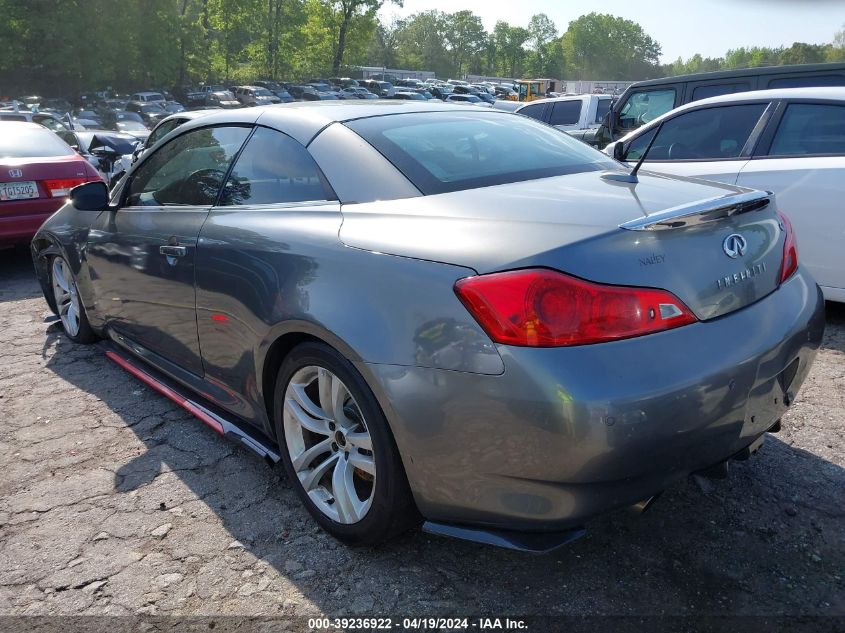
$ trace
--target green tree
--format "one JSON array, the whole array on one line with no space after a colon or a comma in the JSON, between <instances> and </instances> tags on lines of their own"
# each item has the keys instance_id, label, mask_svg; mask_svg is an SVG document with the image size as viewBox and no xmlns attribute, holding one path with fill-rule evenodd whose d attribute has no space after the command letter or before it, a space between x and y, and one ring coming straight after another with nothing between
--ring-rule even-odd
<instances>
[{"instance_id":1,"label":"green tree","mask_svg":"<svg viewBox=\"0 0 845 633\"><path fill-rule=\"evenodd\" d=\"M527 28L529 35L528 42L530 49L528 64L528 73L536 77L543 76L549 73L548 62L552 52L552 42L558 37L557 29L553 21L544 13L540 13L531 17Z\"/></svg>"},{"instance_id":2,"label":"green tree","mask_svg":"<svg viewBox=\"0 0 845 633\"><path fill-rule=\"evenodd\" d=\"M522 76L523 66L526 55L526 51L524 47L530 36L529 31L522 27L514 27L503 21L498 21L494 27L493 36L495 42L498 60L497 69L497 74L514 78Z\"/></svg>"},{"instance_id":3,"label":"green tree","mask_svg":"<svg viewBox=\"0 0 845 633\"><path fill-rule=\"evenodd\" d=\"M480 17L468 10L464 10L451 14L447 14L446 43L449 50L455 75L462 76L464 68L464 62L483 51L486 43L486 34Z\"/></svg>"},{"instance_id":4,"label":"green tree","mask_svg":"<svg viewBox=\"0 0 845 633\"><path fill-rule=\"evenodd\" d=\"M436 10L428 10L411 16L396 36L397 44L397 65L404 68L433 70L438 76L445 76L453 74L450 61L447 57L444 45L447 35L447 14Z\"/></svg>"},{"instance_id":5,"label":"green tree","mask_svg":"<svg viewBox=\"0 0 845 633\"><path fill-rule=\"evenodd\" d=\"M606 14L591 13L572 21L563 37L563 49L568 65L568 70L580 79L641 79L659 75L660 71L659 60L661 49L660 45L644 32L641 26L632 21Z\"/></svg>"},{"instance_id":6,"label":"green tree","mask_svg":"<svg viewBox=\"0 0 845 633\"><path fill-rule=\"evenodd\" d=\"M397 66L399 40L402 32L406 25L406 21L401 19L395 19L388 23L378 22L374 34L367 52L367 58L371 64L379 65L384 67L393 68Z\"/></svg>"},{"instance_id":7,"label":"green tree","mask_svg":"<svg viewBox=\"0 0 845 633\"><path fill-rule=\"evenodd\" d=\"M332 74L337 75L343 62L348 32L355 16L362 14L369 16L373 20L376 13L382 6L386 0L326 0L327 4L337 16L337 36L332 63ZM402 0L390 0L400 6L402 5Z\"/></svg>"}]
</instances>

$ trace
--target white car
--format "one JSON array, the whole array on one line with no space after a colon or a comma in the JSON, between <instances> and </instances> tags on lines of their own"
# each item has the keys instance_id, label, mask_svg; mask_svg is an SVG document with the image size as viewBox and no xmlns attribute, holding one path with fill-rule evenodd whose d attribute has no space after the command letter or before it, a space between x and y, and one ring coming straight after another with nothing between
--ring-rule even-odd
<instances>
[{"instance_id":1,"label":"white car","mask_svg":"<svg viewBox=\"0 0 845 633\"><path fill-rule=\"evenodd\" d=\"M146 92L141 92L131 95L129 101L133 101L143 103L155 103L164 107L167 103L165 96L160 93L148 91Z\"/></svg>"},{"instance_id":2,"label":"white car","mask_svg":"<svg viewBox=\"0 0 845 633\"><path fill-rule=\"evenodd\" d=\"M491 108L492 104L486 102L474 95L470 94L449 94L444 101L447 103L452 103L460 105L468 105Z\"/></svg>"},{"instance_id":3,"label":"white car","mask_svg":"<svg viewBox=\"0 0 845 633\"><path fill-rule=\"evenodd\" d=\"M673 110L607 146L604 152L633 166L648 148L643 168L651 171L706 179L775 192L779 209L790 218L796 232L800 260L821 287L827 300L845 302L845 123L845 87L823 87L769 90L730 94L693 102Z\"/></svg>"}]
</instances>

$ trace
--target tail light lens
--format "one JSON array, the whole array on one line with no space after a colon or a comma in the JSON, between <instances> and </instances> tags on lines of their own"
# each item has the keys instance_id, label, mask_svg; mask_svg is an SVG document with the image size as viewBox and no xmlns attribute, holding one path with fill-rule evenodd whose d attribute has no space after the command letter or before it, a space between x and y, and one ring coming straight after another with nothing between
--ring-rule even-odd
<instances>
[{"instance_id":1,"label":"tail light lens","mask_svg":"<svg viewBox=\"0 0 845 633\"><path fill-rule=\"evenodd\" d=\"M659 289L609 286L590 282L548 269L529 269L490 274L461 279L455 285L455 293L494 342L515 346L550 347L582 345L624 339L675 328L698 321L691 311L673 294Z\"/></svg>"},{"instance_id":2,"label":"tail light lens","mask_svg":"<svg viewBox=\"0 0 845 633\"><path fill-rule=\"evenodd\" d=\"M95 179L88 177L77 177L79 178L44 180L45 187L52 197L61 197L68 196L72 188Z\"/></svg>"},{"instance_id":3,"label":"tail light lens","mask_svg":"<svg viewBox=\"0 0 845 633\"><path fill-rule=\"evenodd\" d=\"M788 279L797 269L798 264L797 245L792 224L788 217L781 212L777 212L784 228L785 234L780 280L781 283Z\"/></svg>"}]
</instances>

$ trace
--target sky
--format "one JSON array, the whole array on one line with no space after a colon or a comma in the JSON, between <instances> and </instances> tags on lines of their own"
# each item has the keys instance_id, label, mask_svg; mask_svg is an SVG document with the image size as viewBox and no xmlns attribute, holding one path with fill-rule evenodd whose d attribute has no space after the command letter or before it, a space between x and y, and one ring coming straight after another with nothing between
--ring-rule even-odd
<instances>
[{"instance_id":1,"label":"sky","mask_svg":"<svg viewBox=\"0 0 845 633\"><path fill-rule=\"evenodd\" d=\"M492 30L497 20L504 20L513 25L527 26L530 17L537 13L546 13L556 24L561 35L570 21L590 12L607 13L635 21L662 46L662 63L669 63L680 57L687 58L698 52L705 57L722 57L729 49L744 46L788 46L797 41L816 44L831 42L835 33L845 25L845 0L640 0L636 2L629 0L406 0L401 8L388 1L380 12L380 17L389 21L392 16L405 17L424 10L435 9L451 13L467 9L480 16L487 31Z\"/></svg>"}]
</instances>

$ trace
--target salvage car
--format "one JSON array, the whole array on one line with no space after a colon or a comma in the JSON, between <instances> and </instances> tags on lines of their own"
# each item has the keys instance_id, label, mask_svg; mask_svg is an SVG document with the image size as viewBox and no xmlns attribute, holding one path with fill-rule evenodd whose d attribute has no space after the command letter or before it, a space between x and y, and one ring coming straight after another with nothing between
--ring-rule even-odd
<instances>
[{"instance_id":1,"label":"salvage car","mask_svg":"<svg viewBox=\"0 0 845 633\"><path fill-rule=\"evenodd\" d=\"M124 173L132 163L134 153L140 142L134 135L108 130L86 130L84 131L60 131L56 134L88 161L98 172L104 181L111 186L116 182L118 174Z\"/></svg>"},{"instance_id":2,"label":"salvage car","mask_svg":"<svg viewBox=\"0 0 845 633\"><path fill-rule=\"evenodd\" d=\"M106 337L108 358L218 431L273 462L280 459L297 494L319 525L346 544L376 544L422 521L429 532L541 552L581 536L586 520L615 508L647 503L685 476L752 454L795 399L824 335L824 305L819 289L799 260L791 228L771 194L732 186L635 173L620 163L542 123L502 112L398 100L292 104L215 113L180 125L139 160L110 194L101 182L73 188L70 202L46 222L32 241L33 262L46 300L72 341L85 344Z\"/></svg>"},{"instance_id":3,"label":"salvage car","mask_svg":"<svg viewBox=\"0 0 845 633\"><path fill-rule=\"evenodd\" d=\"M181 112L162 119L153 129L142 143L138 145L133 157L133 162L137 160L144 153L173 130L186 122L211 113L215 112L214 108L207 110L197 110Z\"/></svg>"},{"instance_id":4,"label":"salvage car","mask_svg":"<svg viewBox=\"0 0 845 633\"><path fill-rule=\"evenodd\" d=\"M650 144L644 165L650 170L681 176L699 177L774 192L778 196L779 209L789 216L802 247L803 264L819 284L828 300L845 302L845 214L842 210L841 194L845 173L845 87L799 88L738 93L701 100L674 110L606 147L607 152L624 161L634 163L640 160Z\"/></svg>"},{"instance_id":5,"label":"salvage car","mask_svg":"<svg viewBox=\"0 0 845 633\"><path fill-rule=\"evenodd\" d=\"M82 183L100 179L96 169L72 149L52 131L34 122L0 122L0 246L4 247L28 243L39 227L47 218L63 205L71 188Z\"/></svg>"}]
</instances>

